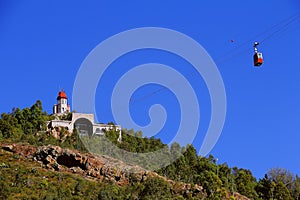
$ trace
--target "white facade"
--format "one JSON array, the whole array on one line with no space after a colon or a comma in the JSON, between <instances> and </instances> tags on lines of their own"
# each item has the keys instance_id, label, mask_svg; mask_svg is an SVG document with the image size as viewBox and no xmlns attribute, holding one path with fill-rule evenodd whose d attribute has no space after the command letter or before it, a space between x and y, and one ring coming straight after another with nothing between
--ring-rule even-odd
<instances>
[{"instance_id":1,"label":"white facade","mask_svg":"<svg viewBox=\"0 0 300 200\"><path fill-rule=\"evenodd\" d=\"M68 99L64 91L63 90L59 92L57 99L57 105L56 103L53 107L53 114L66 114L70 112L70 105L68 103Z\"/></svg>"},{"instance_id":2,"label":"white facade","mask_svg":"<svg viewBox=\"0 0 300 200\"><path fill-rule=\"evenodd\" d=\"M72 122L71 121L63 120L53 120L49 122L48 121L48 125L49 129L51 127L55 128L53 127L64 127L68 129L69 130L73 130L72 126Z\"/></svg>"},{"instance_id":3,"label":"white facade","mask_svg":"<svg viewBox=\"0 0 300 200\"><path fill-rule=\"evenodd\" d=\"M99 136L104 135L105 131L114 130L119 132L119 136L118 140L120 143L122 138L121 133L121 127L118 125L99 124L94 122L94 114L76 113L72 113L72 115L71 120L59 120L59 116L66 114L70 112L70 105L68 104L67 97L64 91L60 91L57 98L57 102L58 103L53 106L53 114L57 116L57 119L48 122L47 125L49 129L51 129L57 127L64 127L71 131L75 128L76 128L79 134L97 135Z\"/></svg>"},{"instance_id":4,"label":"white facade","mask_svg":"<svg viewBox=\"0 0 300 200\"><path fill-rule=\"evenodd\" d=\"M58 100L57 103L57 112L60 113L67 113L68 108L67 99L62 98Z\"/></svg>"},{"instance_id":5,"label":"white facade","mask_svg":"<svg viewBox=\"0 0 300 200\"><path fill-rule=\"evenodd\" d=\"M118 132L119 132L118 142L119 141L120 143L122 139L121 130L121 126L118 125L100 124L94 122L94 114L76 113L72 113L72 119L70 120L57 120L59 119L52 120L47 123L48 129L51 129L57 127L64 127L72 132L74 128L76 128L79 134L97 135L100 136L104 135L106 131L114 130Z\"/></svg>"}]
</instances>

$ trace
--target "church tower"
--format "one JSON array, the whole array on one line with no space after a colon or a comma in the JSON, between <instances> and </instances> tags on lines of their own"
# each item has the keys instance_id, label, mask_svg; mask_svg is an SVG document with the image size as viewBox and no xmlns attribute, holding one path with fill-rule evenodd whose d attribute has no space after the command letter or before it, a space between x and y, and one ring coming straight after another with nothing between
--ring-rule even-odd
<instances>
[{"instance_id":1,"label":"church tower","mask_svg":"<svg viewBox=\"0 0 300 200\"><path fill-rule=\"evenodd\" d=\"M62 89L58 94L57 101L57 105L56 103L53 107L53 114L66 114L70 112L70 106L67 101L68 99L66 94Z\"/></svg>"}]
</instances>

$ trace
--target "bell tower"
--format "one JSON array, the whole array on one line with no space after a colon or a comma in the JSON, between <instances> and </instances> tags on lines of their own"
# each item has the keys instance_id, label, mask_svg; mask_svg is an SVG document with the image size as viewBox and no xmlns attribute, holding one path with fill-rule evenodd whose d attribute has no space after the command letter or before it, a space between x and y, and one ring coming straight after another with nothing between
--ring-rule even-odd
<instances>
[{"instance_id":1,"label":"bell tower","mask_svg":"<svg viewBox=\"0 0 300 200\"><path fill-rule=\"evenodd\" d=\"M59 91L57 98L57 105L56 103L53 107L53 114L66 114L70 112L70 105L68 103L68 99L66 93L65 94L64 90L60 90L62 91Z\"/></svg>"}]
</instances>

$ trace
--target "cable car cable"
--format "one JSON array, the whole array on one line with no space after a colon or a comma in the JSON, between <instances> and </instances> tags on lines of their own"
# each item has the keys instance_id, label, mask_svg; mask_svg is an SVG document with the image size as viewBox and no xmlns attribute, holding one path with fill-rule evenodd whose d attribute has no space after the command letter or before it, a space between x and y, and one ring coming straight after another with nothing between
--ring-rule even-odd
<instances>
[{"instance_id":1,"label":"cable car cable","mask_svg":"<svg viewBox=\"0 0 300 200\"><path fill-rule=\"evenodd\" d=\"M289 16L289 17L282 20L276 24L271 27L252 37L241 44L235 48L235 49L228 52L217 58L216 61L219 65L220 64L224 62L230 58L244 53L253 49L249 47L249 48L236 52L238 50L249 43L250 42L263 35L278 27L280 27L281 28L275 30L265 37L260 43L263 43L282 31L283 29L286 30L290 24L296 21L300 17L300 13L296 13L296 14ZM135 99L130 99L130 104L132 105L149 98L153 96L166 90L168 88L162 87L158 89L157 89L150 93L144 95L139 98ZM170 84L173 84L177 82L176 80ZM190 73L186 75L193 74L195 73ZM104 113L108 113L110 111L106 110L108 111ZM227 59L226 56L230 56ZM223 59L220 58L226 58L226 59L221 60Z\"/></svg>"},{"instance_id":2,"label":"cable car cable","mask_svg":"<svg viewBox=\"0 0 300 200\"><path fill-rule=\"evenodd\" d=\"M261 36L267 33L273 29L279 27L281 27L280 28L271 33L262 40L261 41L260 43L264 42L283 30L283 28L288 28L289 25L298 19L299 19L300 15L300 13L296 13L296 14L289 16L289 17L282 20L278 23L260 33L254 36L247 40L237 47L234 49L237 50L244 46L256 38ZM137 99L132 101L134 103L141 101L145 99L149 98L154 95L161 92L167 88L165 88L163 87L156 90ZM251 50L252 48L253 47L249 48L246 49L238 52L230 56L230 58L234 56L236 56ZM228 58L220 61L216 61L221 59L219 58L215 61L219 64L224 62L229 59ZM227 56L225 53L224 55L220 57L223 57ZM228 52L231 53L232 51Z\"/></svg>"},{"instance_id":3,"label":"cable car cable","mask_svg":"<svg viewBox=\"0 0 300 200\"><path fill-rule=\"evenodd\" d=\"M254 40L255 40L261 36L278 27L281 26L287 27L290 23L294 21L300 17L300 13L299 12L297 13L292 15L287 18L286 18L282 20L276 24L258 34L246 40L246 41L239 45L234 49L227 52L221 56L216 59L217 63L220 59L221 60L220 64L221 63L225 60L229 59L225 57L227 57L228 56L244 46L247 45ZM274 34L274 32L278 32L278 30L275 31L269 34L273 35L271 36L269 35L271 38ZM252 48L247 48L247 50L243 51L244 52L251 49ZM233 55L239 55L241 52L239 53ZM282 28L278 29L281 30L281 29ZM230 58L232 57L231 55ZM225 58L227 59L222 59Z\"/></svg>"},{"instance_id":4,"label":"cable car cable","mask_svg":"<svg viewBox=\"0 0 300 200\"><path fill-rule=\"evenodd\" d=\"M276 34L288 28L289 25L295 21L299 19L300 15L298 15L298 16L290 21L284 25L279 29L275 31L268 36L266 37L262 40L261 41L260 43L262 43L267 40L274 36Z\"/></svg>"}]
</instances>

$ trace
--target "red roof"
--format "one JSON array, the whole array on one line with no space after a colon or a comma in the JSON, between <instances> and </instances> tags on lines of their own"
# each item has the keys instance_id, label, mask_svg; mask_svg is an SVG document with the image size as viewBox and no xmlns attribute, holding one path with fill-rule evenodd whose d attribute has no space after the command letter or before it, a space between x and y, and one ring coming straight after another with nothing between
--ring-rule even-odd
<instances>
[{"instance_id":1,"label":"red roof","mask_svg":"<svg viewBox=\"0 0 300 200\"><path fill-rule=\"evenodd\" d=\"M57 100L58 100L62 98L67 99L67 95L66 94L63 90L59 92L58 95Z\"/></svg>"}]
</instances>

